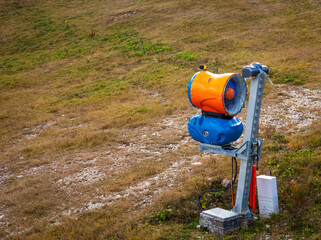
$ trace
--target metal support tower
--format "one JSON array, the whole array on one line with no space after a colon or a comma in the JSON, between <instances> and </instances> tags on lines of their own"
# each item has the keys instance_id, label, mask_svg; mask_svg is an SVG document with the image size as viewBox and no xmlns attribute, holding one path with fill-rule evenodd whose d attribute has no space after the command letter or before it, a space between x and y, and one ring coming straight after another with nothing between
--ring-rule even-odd
<instances>
[{"instance_id":1,"label":"metal support tower","mask_svg":"<svg viewBox=\"0 0 321 240\"><path fill-rule=\"evenodd\" d=\"M252 81L247 114L245 131L244 138L244 144L248 142L250 146L247 149L247 153L248 159L241 159L240 171L237 190L236 201L235 205L232 211L242 214L246 214L250 212L248 206L249 194L253 163L256 159L256 154L254 154L257 148L256 145L261 143L257 139L258 130L261 105L262 101L265 78L265 74L262 70Z\"/></svg>"},{"instance_id":2,"label":"metal support tower","mask_svg":"<svg viewBox=\"0 0 321 240\"><path fill-rule=\"evenodd\" d=\"M220 234L224 234L238 229L242 224L250 222L254 220L253 215L248 206L249 195L253 163L260 157L262 148L262 140L257 139L261 106L265 79L267 77L268 69L267 67L258 63L254 63L243 68L243 77L256 76L252 79L246 122L243 145L241 147L237 148L230 146L220 146L201 143L198 150L214 153L226 155L242 159L241 160L235 207L230 211L218 208L203 211L200 216L200 225L209 228L210 231Z\"/></svg>"}]
</instances>

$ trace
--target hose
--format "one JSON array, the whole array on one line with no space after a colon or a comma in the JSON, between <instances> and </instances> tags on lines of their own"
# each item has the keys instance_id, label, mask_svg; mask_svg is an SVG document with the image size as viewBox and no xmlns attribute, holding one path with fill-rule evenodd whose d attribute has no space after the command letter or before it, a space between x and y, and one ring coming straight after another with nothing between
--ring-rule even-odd
<instances>
[{"instance_id":1,"label":"hose","mask_svg":"<svg viewBox=\"0 0 321 240\"><path fill-rule=\"evenodd\" d=\"M198 198L198 206L200 210L201 211L205 210L202 207L201 200L202 196L206 194L207 193L213 193L217 192L224 191L231 187L235 181L237 176L237 161L235 157L232 157L232 171L233 169L233 163L234 161L235 169L234 178L232 178L232 185L230 182L226 187L219 189L212 189L203 191ZM234 199L234 197L232 194L232 199ZM235 201L233 200L232 200L233 202Z\"/></svg>"}]
</instances>

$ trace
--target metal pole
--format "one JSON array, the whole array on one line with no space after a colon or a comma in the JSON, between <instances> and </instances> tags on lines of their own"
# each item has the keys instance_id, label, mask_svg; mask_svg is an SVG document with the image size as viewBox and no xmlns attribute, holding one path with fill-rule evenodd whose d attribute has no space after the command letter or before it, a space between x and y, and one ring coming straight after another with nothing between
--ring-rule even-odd
<instances>
[{"instance_id":1,"label":"metal pole","mask_svg":"<svg viewBox=\"0 0 321 240\"><path fill-rule=\"evenodd\" d=\"M251 157L247 160L241 159L239 178L237 190L236 201L235 205L232 211L241 214L251 214L248 206L249 194L253 163L256 157L254 154L255 149L254 144L257 143L257 136L259 124L260 111L261 107L263 92L265 77L265 73L260 70L260 72L251 82L251 87L247 114L245 131L244 138L244 143L250 144L247 148L248 152L247 155Z\"/></svg>"}]
</instances>

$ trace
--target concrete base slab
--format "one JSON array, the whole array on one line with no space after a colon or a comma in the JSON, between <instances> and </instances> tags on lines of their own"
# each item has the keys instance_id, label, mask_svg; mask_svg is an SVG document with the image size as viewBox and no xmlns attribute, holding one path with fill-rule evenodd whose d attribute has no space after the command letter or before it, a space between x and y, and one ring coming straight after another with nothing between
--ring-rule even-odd
<instances>
[{"instance_id":1,"label":"concrete base slab","mask_svg":"<svg viewBox=\"0 0 321 240\"><path fill-rule=\"evenodd\" d=\"M218 234L223 235L233 231L238 230L241 226L241 219L240 215L234 212L218 208L208 210L204 211L200 214L200 221L199 219L200 226L208 228L209 231Z\"/></svg>"},{"instance_id":2,"label":"concrete base slab","mask_svg":"<svg viewBox=\"0 0 321 240\"><path fill-rule=\"evenodd\" d=\"M222 235L238 230L241 228L245 228L252 223L258 219L253 217L252 213L242 214L237 213L223 209L219 208L214 208L201 212L199 222L200 226L207 228L210 232Z\"/></svg>"}]
</instances>

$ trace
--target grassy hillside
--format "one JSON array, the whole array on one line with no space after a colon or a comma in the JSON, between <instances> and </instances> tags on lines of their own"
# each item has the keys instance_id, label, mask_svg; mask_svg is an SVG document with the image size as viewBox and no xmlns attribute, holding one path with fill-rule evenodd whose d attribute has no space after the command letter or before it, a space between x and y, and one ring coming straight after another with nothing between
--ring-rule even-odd
<instances>
[{"instance_id":1,"label":"grassy hillside","mask_svg":"<svg viewBox=\"0 0 321 240\"><path fill-rule=\"evenodd\" d=\"M299 96L307 89L320 91L321 3L313 0L272 1L193 1L189 0L173 1L99 1L71 1L2 0L0 4L0 124L0 238L27 239L168 239L218 238L196 228L198 215L195 199L201 191L220 184L221 180L230 175L230 159L201 153L197 149L197 143L190 140L186 128L187 120L196 112L187 100L186 85L201 63L213 72L240 72L243 66L255 61L270 66L272 81L286 89L282 95L271 85L266 85L264 104L271 106L285 101L287 90L296 90ZM301 129L294 124L282 128L261 125L260 137L264 139L264 153L260 164L262 173L273 172L278 178L281 213L268 220L262 220L239 232L228 235L225 239L252 238L307 238L320 239L321 196L320 107L301 106L295 111L304 112L305 107L315 117ZM230 210L230 193L226 192L219 196L219 204ZM311 103L321 102L316 94ZM196 161L201 161L202 165L190 165ZM300 121L306 121L303 114ZM155 176L162 180L152 180Z\"/></svg>"}]
</instances>

